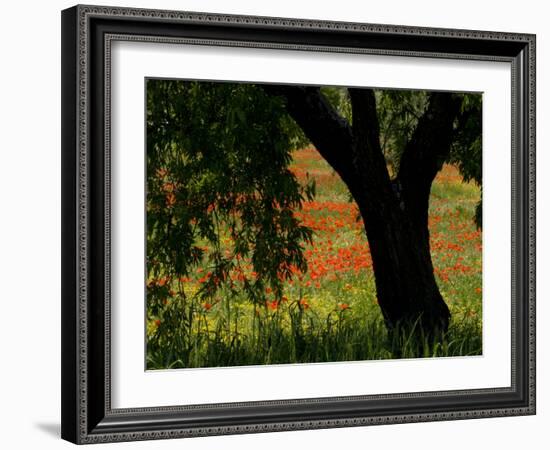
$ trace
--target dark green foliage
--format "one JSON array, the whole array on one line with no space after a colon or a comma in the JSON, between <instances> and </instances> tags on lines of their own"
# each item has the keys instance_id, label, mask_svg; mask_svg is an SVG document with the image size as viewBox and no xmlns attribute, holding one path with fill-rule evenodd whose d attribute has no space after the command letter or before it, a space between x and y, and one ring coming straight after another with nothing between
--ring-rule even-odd
<instances>
[{"instance_id":1,"label":"dark green foliage","mask_svg":"<svg viewBox=\"0 0 550 450\"><path fill-rule=\"evenodd\" d=\"M303 135L286 113L280 99L269 96L253 85L163 80L147 80L147 265L149 281L148 302L153 314L170 294L169 287L178 278L188 276L195 267L208 265L200 295L210 299L221 286L235 292L244 289L253 301L262 301L266 286L281 294L283 281L291 276L291 269L307 271L306 261L302 253L303 245L311 240L311 230L301 225L294 215L304 200L313 198L314 190L312 183L302 187L288 168L292 149L303 144ZM252 277L241 269L242 260L251 261L255 273ZM236 286L229 275L233 272L241 273L242 286Z\"/></svg>"},{"instance_id":2,"label":"dark green foliage","mask_svg":"<svg viewBox=\"0 0 550 450\"><path fill-rule=\"evenodd\" d=\"M352 122L352 112L351 103L348 91L348 89L344 87L321 87L321 92L338 113L350 123Z\"/></svg>"},{"instance_id":3,"label":"dark green foliage","mask_svg":"<svg viewBox=\"0 0 550 450\"><path fill-rule=\"evenodd\" d=\"M458 119L456 127L456 136L454 144L452 148L450 162L458 166L463 177L464 181L473 181L482 188L482 94L463 94L463 100L460 117ZM481 198L476 208L474 219L479 229L482 225L482 202Z\"/></svg>"},{"instance_id":4,"label":"dark green foliage","mask_svg":"<svg viewBox=\"0 0 550 450\"><path fill-rule=\"evenodd\" d=\"M419 91L381 90L376 92L377 106L377 110L380 126L380 143L386 159L392 170L393 174L397 174L401 157L407 143L410 139L419 119L424 112L428 104L429 94L424 91Z\"/></svg>"}]
</instances>

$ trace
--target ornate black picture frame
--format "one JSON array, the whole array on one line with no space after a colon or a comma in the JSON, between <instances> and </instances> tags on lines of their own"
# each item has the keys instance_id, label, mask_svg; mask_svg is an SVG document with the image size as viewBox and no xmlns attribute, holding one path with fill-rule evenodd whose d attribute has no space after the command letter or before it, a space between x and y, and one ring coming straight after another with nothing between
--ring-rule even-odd
<instances>
[{"instance_id":1,"label":"ornate black picture frame","mask_svg":"<svg viewBox=\"0 0 550 450\"><path fill-rule=\"evenodd\" d=\"M352 426L535 414L535 35L526 34L271 18L78 5L62 12L62 437L77 444ZM481 389L298 399L123 409L111 408L110 299L110 143L110 44L117 40L136 40L162 43L183 41L193 44L329 52L356 53L509 62L512 69L512 267L511 386Z\"/></svg>"}]
</instances>

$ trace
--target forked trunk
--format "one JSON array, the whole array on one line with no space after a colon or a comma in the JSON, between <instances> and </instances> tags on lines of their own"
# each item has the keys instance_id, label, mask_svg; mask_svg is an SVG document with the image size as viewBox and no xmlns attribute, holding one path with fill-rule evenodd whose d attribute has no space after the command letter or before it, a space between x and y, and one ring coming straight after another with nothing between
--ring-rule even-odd
<instances>
[{"instance_id":1,"label":"forked trunk","mask_svg":"<svg viewBox=\"0 0 550 450\"><path fill-rule=\"evenodd\" d=\"M428 104L403 152L398 175L394 180L390 180L381 146L375 95L372 89L348 89L352 108L352 123L339 116L317 87L309 87L266 85L263 90L272 95L285 97L287 110L325 159L344 181L358 205L363 218L373 261L378 301L390 334L397 330L430 340L438 340L449 326L450 312L437 286L430 254L428 224L428 209L431 184L449 154L453 136L453 125L460 111L460 101L450 93L431 93Z\"/></svg>"}]
</instances>

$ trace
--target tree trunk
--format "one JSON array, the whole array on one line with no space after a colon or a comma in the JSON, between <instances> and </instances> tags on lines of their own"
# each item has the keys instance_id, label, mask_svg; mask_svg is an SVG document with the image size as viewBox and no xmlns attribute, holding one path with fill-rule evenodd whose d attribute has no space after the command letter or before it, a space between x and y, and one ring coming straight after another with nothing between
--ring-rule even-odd
<instances>
[{"instance_id":1,"label":"tree trunk","mask_svg":"<svg viewBox=\"0 0 550 450\"><path fill-rule=\"evenodd\" d=\"M364 222L372 258L378 302L389 330L407 333L418 332L431 340L446 331L450 320L450 312L440 293L435 279L431 257L427 229L418 228L407 216L405 211L389 206L382 211L369 208L362 199L356 199Z\"/></svg>"},{"instance_id":2,"label":"tree trunk","mask_svg":"<svg viewBox=\"0 0 550 450\"><path fill-rule=\"evenodd\" d=\"M449 93L435 93L431 95L429 105L405 149L396 179L390 179L379 140L379 129L374 92L369 89L349 89L352 108L353 125L348 124L328 103L317 87L278 86L271 85L262 87L267 93L284 97L288 111L320 153L341 177L357 203L364 222L373 262L378 303L389 331L430 340L437 339L448 329L450 312L437 286L430 252L428 222L429 196L432 182L449 153L452 141L454 121L459 112L459 102Z\"/></svg>"},{"instance_id":3,"label":"tree trunk","mask_svg":"<svg viewBox=\"0 0 550 450\"><path fill-rule=\"evenodd\" d=\"M391 181L380 144L378 118L373 90L361 89L350 89L353 120L353 141L352 154L356 173L352 193L363 218L372 256L378 302L389 330L408 335L414 333L430 340L438 337L447 330L450 318L450 312L440 293L435 278L430 250L428 223L429 196L432 182L450 150L454 118L458 110L458 103L448 94L437 94L432 97L425 115L421 118L415 131L403 154L398 177Z\"/></svg>"}]
</instances>

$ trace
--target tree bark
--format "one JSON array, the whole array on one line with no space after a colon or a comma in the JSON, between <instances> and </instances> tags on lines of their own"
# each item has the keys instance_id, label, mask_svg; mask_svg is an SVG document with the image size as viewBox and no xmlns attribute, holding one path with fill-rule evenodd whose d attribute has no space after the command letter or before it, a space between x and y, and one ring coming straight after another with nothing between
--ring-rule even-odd
<instances>
[{"instance_id":1,"label":"tree bark","mask_svg":"<svg viewBox=\"0 0 550 450\"><path fill-rule=\"evenodd\" d=\"M398 176L391 181L379 140L379 128L374 91L367 89L349 89L353 121L351 125L337 114L317 87L275 86L263 86L267 93L284 97L288 111L320 153L340 176L349 189L358 206L363 219L372 257L378 302L388 330L421 335L429 339L437 338L448 329L450 312L439 291L434 273L429 244L428 216L429 196L432 182L449 153L452 142L454 121L459 112L459 101L447 93L432 94L427 108L404 151Z\"/></svg>"}]
</instances>

